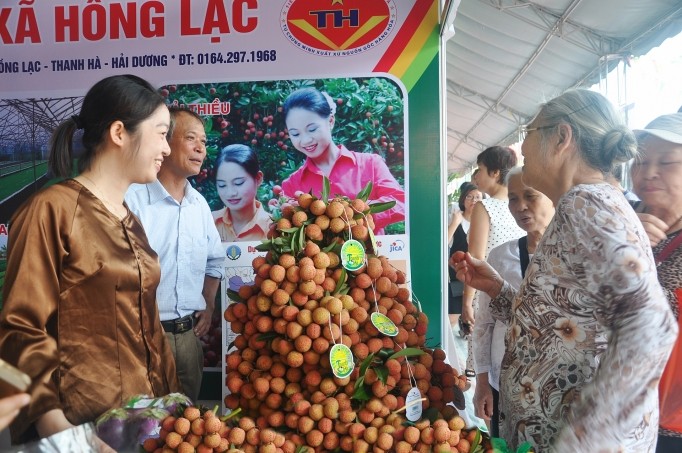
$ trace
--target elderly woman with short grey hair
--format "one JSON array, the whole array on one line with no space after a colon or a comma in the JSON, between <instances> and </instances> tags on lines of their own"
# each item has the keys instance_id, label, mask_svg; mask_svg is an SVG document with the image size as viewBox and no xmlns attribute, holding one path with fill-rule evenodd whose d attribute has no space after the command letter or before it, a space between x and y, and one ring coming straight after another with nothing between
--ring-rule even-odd
<instances>
[{"instance_id":1,"label":"elderly woman with short grey hair","mask_svg":"<svg viewBox=\"0 0 682 453\"><path fill-rule=\"evenodd\" d=\"M590 90L571 90L543 105L531 123L525 128L523 182L550 197L557 211L537 247L518 293L486 263L461 253L456 264L458 278L491 296L491 315L509 323L500 382L500 432L515 448L526 440L541 452L609 451L651 452L655 449L658 426L658 383L677 335L677 327L660 284L645 230L621 192L604 180L614 165L634 158L637 148L635 137L606 98Z\"/></svg>"},{"instance_id":2,"label":"elderly woman with short grey hair","mask_svg":"<svg viewBox=\"0 0 682 453\"><path fill-rule=\"evenodd\" d=\"M653 120L643 129L635 131L638 137L640 155L633 163L631 172L634 192L643 200L637 207L640 217L652 240L653 252L657 263L658 279L665 291L672 310L679 322L680 299L682 298L682 113L676 113L661 116ZM657 452L665 452L682 451L682 405L678 396L681 386L682 376L671 366L658 388L661 393L661 404L660 425ZM678 348L682 347L682 338L678 338Z\"/></svg>"}]
</instances>

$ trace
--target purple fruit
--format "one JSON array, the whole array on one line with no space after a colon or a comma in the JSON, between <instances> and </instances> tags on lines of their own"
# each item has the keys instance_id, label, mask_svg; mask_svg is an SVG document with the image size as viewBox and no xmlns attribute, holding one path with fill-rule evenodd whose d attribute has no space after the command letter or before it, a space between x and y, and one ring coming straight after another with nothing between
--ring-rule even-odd
<instances>
[{"instance_id":1,"label":"purple fruit","mask_svg":"<svg viewBox=\"0 0 682 453\"><path fill-rule=\"evenodd\" d=\"M142 444L147 438L154 437L158 437L161 427L162 422L166 417L170 415L170 412L162 408L147 408L135 414L129 421L131 432L136 433L136 440L138 444Z\"/></svg>"},{"instance_id":2,"label":"purple fruit","mask_svg":"<svg viewBox=\"0 0 682 453\"><path fill-rule=\"evenodd\" d=\"M176 412L180 407L183 411L185 407L193 405L191 399L185 395L180 393L172 393L163 397L161 406L167 410L172 414Z\"/></svg>"},{"instance_id":3,"label":"purple fruit","mask_svg":"<svg viewBox=\"0 0 682 453\"><path fill-rule=\"evenodd\" d=\"M98 418L95 423L97 433L98 437L114 449L119 451L125 445L127 436L127 422L129 415L125 409L120 408L108 411Z\"/></svg>"}]
</instances>

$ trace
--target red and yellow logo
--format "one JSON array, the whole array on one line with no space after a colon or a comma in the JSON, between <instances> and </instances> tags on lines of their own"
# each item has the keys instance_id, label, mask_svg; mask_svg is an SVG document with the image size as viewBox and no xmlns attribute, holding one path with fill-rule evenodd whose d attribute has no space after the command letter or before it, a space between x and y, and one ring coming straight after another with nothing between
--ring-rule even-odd
<instances>
[{"instance_id":1,"label":"red and yellow logo","mask_svg":"<svg viewBox=\"0 0 682 453\"><path fill-rule=\"evenodd\" d=\"M282 10L280 20L283 33L293 44L305 51L319 55L330 56L344 56L358 53L371 49L386 38L395 27L396 11L394 0L287 0Z\"/></svg>"}]
</instances>

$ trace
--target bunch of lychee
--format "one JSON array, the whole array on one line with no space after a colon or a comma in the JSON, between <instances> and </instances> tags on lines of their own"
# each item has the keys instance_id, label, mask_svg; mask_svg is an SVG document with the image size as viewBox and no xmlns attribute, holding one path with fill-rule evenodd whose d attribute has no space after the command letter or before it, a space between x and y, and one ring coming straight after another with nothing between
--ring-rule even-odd
<instances>
[{"instance_id":1,"label":"bunch of lychee","mask_svg":"<svg viewBox=\"0 0 682 453\"><path fill-rule=\"evenodd\" d=\"M458 429L448 428L447 439L442 428L429 446L459 445L459 431L465 426L449 403L456 400L467 380L446 362L443 350L426 348L427 316L412 302L404 272L395 268L386 257L376 255L371 206L362 197L351 200L341 197L328 201L302 193L295 202L285 206L270 239L259 248L268 254L253 260L255 283L229 295L233 301L223 314L236 334L234 349L226 355L226 385L230 393L225 399L226 408L241 410L254 419L258 429L274 429L285 433L285 438L318 451L396 451L398 443L415 439L403 437L406 405L421 404L423 410L431 409L432 415L449 413ZM349 271L342 266L341 247L348 239L360 240L367 252L361 268ZM352 350L352 372L344 378L337 377L328 353L335 344L343 344ZM391 337L370 321L373 311L385 315L396 327ZM415 386L424 400L406 401L406 395ZM416 449L417 441L409 444Z\"/></svg>"}]
</instances>

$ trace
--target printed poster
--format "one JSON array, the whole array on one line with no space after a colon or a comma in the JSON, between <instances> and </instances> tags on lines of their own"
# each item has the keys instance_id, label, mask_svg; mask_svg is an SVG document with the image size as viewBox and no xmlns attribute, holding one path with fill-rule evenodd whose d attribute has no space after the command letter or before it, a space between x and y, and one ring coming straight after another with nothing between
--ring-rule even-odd
<instances>
[{"instance_id":1,"label":"printed poster","mask_svg":"<svg viewBox=\"0 0 682 453\"><path fill-rule=\"evenodd\" d=\"M186 0L167 2L151 0L55 1L9 0L0 5L0 260L0 286L4 279L8 223L14 210L53 179L46 170L50 136L57 124L78 112L84 94L96 81L114 74L134 73L157 85L169 104L185 104L203 116L209 141L208 160L192 182L217 212L227 207L216 190L217 156L226 146L239 144L256 150L263 175L254 197L266 213L276 215L287 179L303 167L306 157L294 146L281 111L286 97L298 88L311 87L327 94L336 106L333 140L349 152L376 155L404 195L402 218L386 222L380 238L382 252L392 259L404 260L412 286L430 318L429 336L434 345L441 343L440 308L444 285L439 270L441 224L441 183L438 2L434 0ZM226 266L235 268L232 277L246 278L241 264L230 260L226 251ZM245 258L249 253L249 242L236 242ZM210 366L221 366L219 354Z\"/></svg>"}]
</instances>

